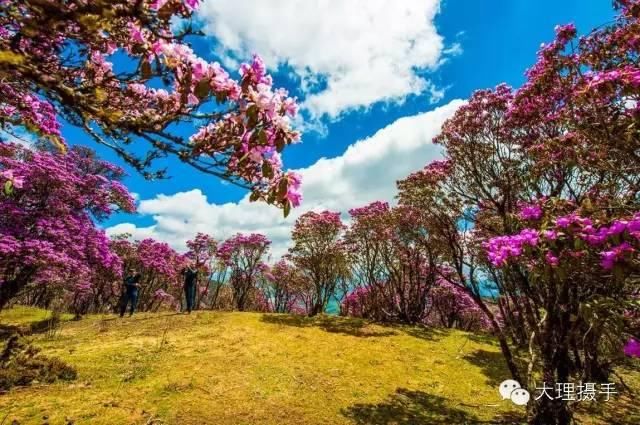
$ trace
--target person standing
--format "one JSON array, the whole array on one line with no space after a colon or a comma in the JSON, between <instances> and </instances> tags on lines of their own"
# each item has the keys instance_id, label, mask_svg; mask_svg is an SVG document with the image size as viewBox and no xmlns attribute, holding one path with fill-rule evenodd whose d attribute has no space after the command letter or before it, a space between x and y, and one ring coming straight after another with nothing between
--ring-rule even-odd
<instances>
[{"instance_id":1,"label":"person standing","mask_svg":"<svg viewBox=\"0 0 640 425\"><path fill-rule=\"evenodd\" d=\"M127 306L130 305L130 311L129 316L132 316L137 306L140 285L141 275L139 272L135 272L130 274L125 277L123 282L124 288L123 300L121 304L120 317L124 316Z\"/></svg>"},{"instance_id":2,"label":"person standing","mask_svg":"<svg viewBox=\"0 0 640 425\"><path fill-rule=\"evenodd\" d=\"M187 311L190 314L195 304L196 293L198 274L197 268L194 268L192 264L189 264L183 271L182 273L184 277L184 289L186 301L186 305Z\"/></svg>"}]
</instances>

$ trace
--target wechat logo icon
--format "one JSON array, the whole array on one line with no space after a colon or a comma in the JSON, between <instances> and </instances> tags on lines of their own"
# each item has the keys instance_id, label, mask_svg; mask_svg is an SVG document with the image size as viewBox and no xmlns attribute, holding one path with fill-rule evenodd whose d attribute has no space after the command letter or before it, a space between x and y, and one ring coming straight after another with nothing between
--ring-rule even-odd
<instances>
[{"instance_id":1,"label":"wechat logo icon","mask_svg":"<svg viewBox=\"0 0 640 425\"><path fill-rule=\"evenodd\" d=\"M503 399L509 399L515 404L519 406L523 406L527 404L530 399L530 395L528 391L522 388L518 381L512 380L505 380L500 384L499 388L499 392Z\"/></svg>"}]
</instances>

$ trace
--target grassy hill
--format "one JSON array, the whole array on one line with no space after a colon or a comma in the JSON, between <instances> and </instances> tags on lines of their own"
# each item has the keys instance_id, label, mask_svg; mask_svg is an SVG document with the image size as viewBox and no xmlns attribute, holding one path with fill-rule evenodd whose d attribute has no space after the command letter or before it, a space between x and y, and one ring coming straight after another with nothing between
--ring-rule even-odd
<instances>
[{"instance_id":1,"label":"grassy hill","mask_svg":"<svg viewBox=\"0 0 640 425\"><path fill-rule=\"evenodd\" d=\"M457 331L428 330L410 327L383 327L358 320L333 317L310 319L292 316L248 313L197 312L189 316L167 313L136 315L132 318L118 319L112 316L91 316L79 321L65 321L56 333L36 334L31 337L45 354L58 357L76 368L79 376L76 381L14 389L0 397L0 423L10 424L15 418L21 424L297 424L446 424L514 422L525 410L499 398L497 384L509 376L497 346L492 339ZM42 311L16 307L0 313L0 324L26 326L47 317ZM614 412L604 411L594 423L613 423L611 417L628 417L632 403L625 399ZM626 382L640 389L639 373L626 373Z\"/></svg>"}]
</instances>

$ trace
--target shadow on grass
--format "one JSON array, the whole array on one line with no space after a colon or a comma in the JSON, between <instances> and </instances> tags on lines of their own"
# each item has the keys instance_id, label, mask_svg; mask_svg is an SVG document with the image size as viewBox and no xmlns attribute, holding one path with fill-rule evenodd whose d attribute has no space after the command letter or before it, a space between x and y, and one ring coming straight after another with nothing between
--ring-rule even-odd
<instances>
[{"instance_id":1,"label":"shadow on grass","mask_svg":"<svg viewBox=\"0 0 640 425\"><path fill-rule=\"evenodd\" d=\"M118 313L113 313L106 317L101 318L98 320L105 322L118 321L122 320L129 319L137 321L143 321L161 318L181 315L185 315L184 313L178 312L163 314L155 314L147 316L141 316L141 314L147 314L151 312L143 312L136 314L135 312L131 317L128 312L121 318Z\"/></svg>"},{"instance_id":2,"label":"shadow on grass","mask_svg":"<svg viewBox=\"0 0 640 425\"><path fill-rule=\"evenodd\" d=\"M640 408L637 400L628 397L619 397L608 402L598 402L587 404L578 405L576 413L579 418L592 420L597 419L602 423L621 425L636 425L640 423Z\"/></svg>"},{"instance_id":3,"label":"shadow on grass","mask_svg":"<svg viewBox=\"0 0 640 425\"><path fill-rule=\"evenodd\" d=\"M49 318L38 321L32 322L27 324L18 326L19 325L14 325L0 324L0 341L9 339L11 336L16 335L22 336L34 334L39 334L48 332L59 324L57 321Z\"/></svg>"},{"instance_id":4,"label":"shadow on grass","mask_svg":"<svg viewBox=\"0 0 640 425\"><path fill-rule=\"evenodd\" d=\"M479 422L476 417L460 409L447 406L446 399L420 391L412 391L400 387L383 402L376 404L356 404L342 411L343 415L351 420L356 424L369 425L381 425L438 424L474 424Z\"/></svg>"},{"instance_id":5,"label":"shadow on grass","mask_svg":"<svg viewBox=\"0 0 640 425\"><path fill-rule=\"evenodd\" d=\"M303 327L317 327L331 333L338 333L360 337L381 337L397 335L403 333L418 339L431 340L437 340L447 335L448 331L434 327L418 326L413 326L400 324L386 323L371 323L365 319L339 316L327 316L323 315L312 317L299 315L279 314L263 314L261 320L264 322L284 326Z\"/></svg>"},{"instance_id":6,"label":"shadow on grass","mask_svg":"<svg viewBox=\"0 0 640 425\"><path fill-rule=\"evenodd\" d=\"M493 352L480 349L464 356L463 359L476 366L480 367L487 380L487 385L498 388L497 387L503 380L512 378L510 374L503 356L501 352Z\"/></svg>"},{"instance_id":7,"label":"shadow on grass","mask_svg":"<svg viewBox=\"0 0 640 425\"><path fill-rule=\"evenodd\" d=\"M498 341L496 337L490 334L484 333L469 333L468 338L472 341L480 343L489 345L498 346Z\"/></svg>"},{"instance_id":8,"label":"shadow on grass","mask_svg":"<svg viewBox=\"0 0 640 425\"><path fill-rule=\"evenodd\" d=\"M12 325L0 324L0 341L4 341L9 339L12 336L17 334L18 335L23 335L25 329L18 326Z\"/></svg>"},{"instance_id":9,"label":"shadow on grass","mask_svg":"<svg viewBox=\"0 0 640 425\"><path fill-rule=\"evenodd\" d=\"M431 341L438 340L448 335L448 330L440 328L421 326L398 326L402 331L411 336L420 339L427 340Z\"/></svg>"},{"instance_id":10,"label":"shadow on grass","mask_svg":"<svg viewBox=\"0 0 640 425\"><path fill-rule=\"evenodd\" d=\"M303 328L312 327L317 327L327 332L344 334L359 337L381 337L395 335L398 333L394 330L384 330L370 327L366 321L361 319L347 318L338 316L332 317L322 316L310 317L297 315L275 314L264 314L261 319L265 323Z\"/></svg>"}]
</instances>

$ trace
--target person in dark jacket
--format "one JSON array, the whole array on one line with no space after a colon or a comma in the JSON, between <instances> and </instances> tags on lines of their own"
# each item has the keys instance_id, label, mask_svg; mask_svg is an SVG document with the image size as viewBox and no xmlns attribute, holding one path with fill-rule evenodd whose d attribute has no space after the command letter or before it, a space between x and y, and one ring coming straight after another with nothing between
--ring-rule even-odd
<instances>
[{"instance_id":1,"label":"person in dark jacket","mask_svg":"<svg viewBox=\"0 0 640 425\"><path fill-rule=\"evenodd\" d=\"M129 316L132 316L135 311L137 305L140 285L141 275L139 272L135 272L125 275L123 282L124 290L123 295L123 299L121 303L120 313L120 317L124 316L127 306L130 305Z\"/></svg>"},{"instance_id":2,"label":"person in dark jacket","mask_svg":"<svg viewBox=\"0 0 640 425\"><path fill-rule=\"evenodd\" d=\"M197 283L198 277L198 271L196 267L195 269L191 263L182 271L184 278L184 289L186 301L186 305L187 311L190 314L195 304Z\"/></svg>"}]
</instances>

